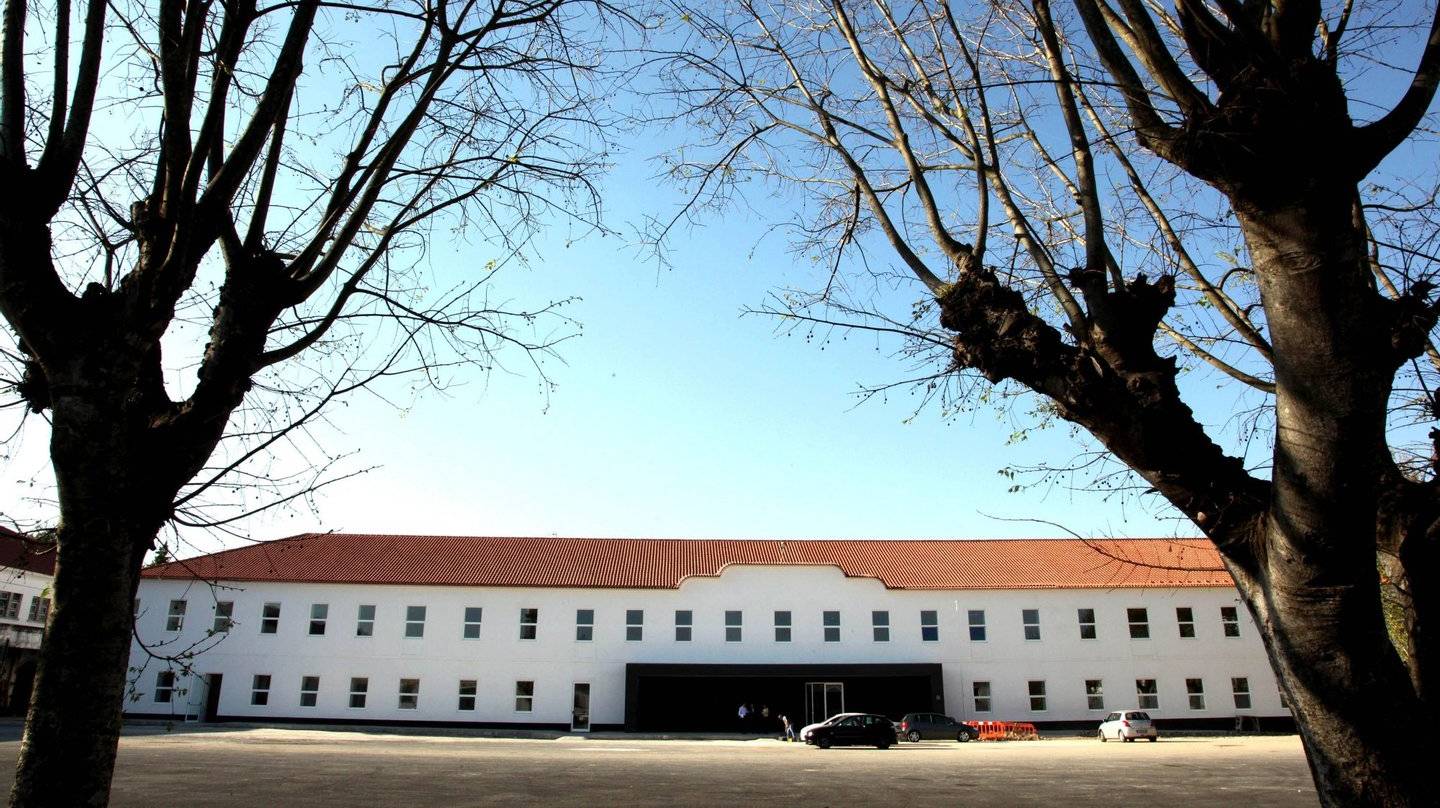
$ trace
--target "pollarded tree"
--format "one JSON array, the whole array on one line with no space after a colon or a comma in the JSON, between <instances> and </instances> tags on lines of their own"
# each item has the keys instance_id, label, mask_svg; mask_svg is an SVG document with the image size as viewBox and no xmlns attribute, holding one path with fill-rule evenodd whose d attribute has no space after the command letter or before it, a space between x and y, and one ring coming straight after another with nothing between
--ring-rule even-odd
<instances>
[{"instance_id":1,"label":"pollarded tree","mask_svg":"<svg viewBox=\"0 0 1440 808\"><path fill-rule=\"evenodd\" d=\"M594 100L610 92L601 57L625 15L607 3L564 0L381 0L373 2L219 0L91 1L74 10L70 1L5 0L0 85L0 309L17 339L10 357L24 367L14 387L31 410L48 415L60 516L54 602L12 795L14 805L104 805L116 750L138 572L158 533L171 520L220 520L196 507L211 493L270 485L287 474L304 489L308 478L263 464L268 450L320 416L327 404L382 377L416 373L421 383L446 384L456 364L492 368L506 345L535 361L569 330L553 304L529 311L489 299L487 281L552 213L580 231L597 226L598 201L590 180L603 165L603 125ZM429 264L467 232L492 244L499 258L433 290Z\"/></svg>"},{"instance_id":2,"label":"pollarded tree","mask_svg":"<svg viewBox=\"0 0 1440 808\"><path fill-rule=\"evenodd\" d=\"M761 178L798 193L800 247L829 266L822 290L790 293L772 311L805 327L837 324L902 334L928 388L970 404L994 385L1035 395L1042 413L1074 422L1215 542L1259 628L1301 731L1319 793L1327 805L1434 805L1439 799L1426 739L1437 720L1440 483L1425 428L1436 418L1433 277L1437 269L1434 150L1417 135L1440 80L1440 22L1406 4L1178 0L1173 11L1143 0L1078 0L1058 10L1047 0L998 0L976 3L822 0L807 5L741 0L718 7L680 7L668 91L701 134L669 167L702 203L722 202L746 179ZM1226 419L1189 379L1210 374L1239 385L1268 445L1213 428ZM1408 629L1390 641L1380 591L1382 576ZM919 304L895 299L918 286ZM1210 425L1192 407L1212 407Z\"/></svg>"}]
</instances>

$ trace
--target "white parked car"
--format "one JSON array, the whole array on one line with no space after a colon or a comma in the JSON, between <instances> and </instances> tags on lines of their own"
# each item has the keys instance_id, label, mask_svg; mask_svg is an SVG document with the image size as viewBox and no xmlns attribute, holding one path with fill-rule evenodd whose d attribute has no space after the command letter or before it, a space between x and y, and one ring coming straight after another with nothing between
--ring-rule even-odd
<instances>
[{"instance_id":1,"label":"white parked car","mask_svg":"<svg viewBox=\"0 0 1440 808\"><path fill-rule=\"evenodd\" d=\"M811 740L810 735L813 730L821 726L830 725L844 718L852 716L865 715L862 713L847 712L834 715L824 721L804 726L800 730L798 734L799 740L809 744Z\"/></svg>"},{"instance_id":2,"label":"white parked car","mask_svg":"<svg viewBox=\"0 0 1440 808\"><path fill-rule=\"evenodd\" d=\"M1099 726L1097 736L1103 743L1112 738L1131 743L1138 738L1145 738L1152 743L1158 739L1158 734L1148 714L1139 710L1126 710L1109 713Z\"/></svg>"}]
</instances>

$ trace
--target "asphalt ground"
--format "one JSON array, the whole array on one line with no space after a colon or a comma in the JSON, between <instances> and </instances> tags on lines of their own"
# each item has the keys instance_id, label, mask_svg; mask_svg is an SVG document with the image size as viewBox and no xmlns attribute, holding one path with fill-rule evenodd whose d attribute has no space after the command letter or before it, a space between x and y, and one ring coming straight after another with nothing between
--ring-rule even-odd
<instances>
[{"instance_id":1,"label":"asphalt ground","mask_svg":"<svg viewBox=\"0 0 1440 808\"><path fill-rule=\"evenodd\" d=\"M510 738L361 731L218 726L214 727L130 727L122 738L111 806L213 806L217 808L258 808L264 806L576 806L828 806L1079 806L1191 808L1239 805L1274 807L1319 805L1297 736L1201 736L1162 738L1158 743L1103 743L1087 738L1000 742L923 741L882 750L870 748L821 749L769 739L747 740L564 736ZM9 791L18 749L18 730L0 727L0 788Z\"/></svg>"}]
</instances>

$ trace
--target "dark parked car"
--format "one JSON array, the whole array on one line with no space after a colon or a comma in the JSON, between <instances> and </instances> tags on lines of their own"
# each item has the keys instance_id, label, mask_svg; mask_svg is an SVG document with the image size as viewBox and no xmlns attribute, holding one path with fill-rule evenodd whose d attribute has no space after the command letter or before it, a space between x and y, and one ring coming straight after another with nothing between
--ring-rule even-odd
<instances>
[{"instance_id":1,"label":"dark parked car","mask_svg":"<svg viewBox=\"0 0 1440 808\"><path fill-rule=\"evenodd\" d=\"M899 723L899 735L914 743L924 738L954 738L961 743L978 739L979 731L975 728L958 722L950 716L936 713L911 713L905 715Z\"/></svg>"},{"instance_id":2,"label":"dark parked car","mask_svg":"<svg viewBox=\"0 0 1440 808\"><path fill-rule=\"evenodd\" d=\"M881 715L869 714L859 714L846 717L834 722L817 727L811 731L805 741L824 749L836 745L872 745L884 750L898 741L894 725L889 719Z\"/></svg>"}]
</instances>

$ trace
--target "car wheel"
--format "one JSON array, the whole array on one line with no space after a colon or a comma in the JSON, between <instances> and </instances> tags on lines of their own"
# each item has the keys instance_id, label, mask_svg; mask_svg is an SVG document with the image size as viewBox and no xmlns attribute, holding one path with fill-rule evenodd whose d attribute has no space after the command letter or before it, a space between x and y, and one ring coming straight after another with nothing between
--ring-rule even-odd
<instances>
[{"instance_id":1,"label":"car wheel","mask_svg":"<svg viewBox=\"0 0 1440 808\"><path fill-rule=\"evenodd\" d=\"M907 733L906 738L911 742L919 742L921 739L921 733L917 730L912 730Z\"/></svg>"},{"instance_id":2,"label":"car wheel","mask_svg":"<svg viewBox=\"0 0 1440 808\"><path fill-rule=\"evenodd\" d=\"M962 730L957 733L956 741L961 743L965 743L971 740L970 733L964 730Z\"/></svg>"},{"instance_id":3,"label":"car wheel","mask_svg":"<svg viewBox=\"0 0 1440 808\"><path fill-rule=\"evenodd\" d=\"M822 749L829 749L831 746L831 739L827 737L823 737L816 740L815 744Z\"/></svg>"},{"instance_id":4,"label":"car wheel","mask_svg":"<svg viewBox=\"0 0 1440 808\"><path fill-rule=\"evenodd\" d=\"M1126 737L1122 736L1122 740L1127 743L1135 741L1133 737Z\"/></svg>"},{"instance_id":5,"label":"car wheel","mask_svg":"<svg viewBox=\"0 0 1440 808\"><path fill-rule=\"evenodd\" d=\"M1098 739L1103 743L1109 741L1105 734L1103 730L1098 730L1097 735Z\"/></svg>"},{"instance_id":6,"label":"car wheel","mask_svg":"<svg viewBox=\"0 0 1440 808\"><path fill-rule=\"evenodd\" d=\"M888 749L891 745L891 743L887 741L883 741L876 744L876 748L882 750Z\"/></svg>"},{"instance_id":7,"label":"car wheel","mask_svg":"<svg viewBox=\"0 0 1440 808\"><path fill-rule=\"evenodd\" d=\"M1152 743L1157 741L1158 740L1158 736L1152 736L1148 738L1148 741Z\"/></svg>"}]
</instances>

